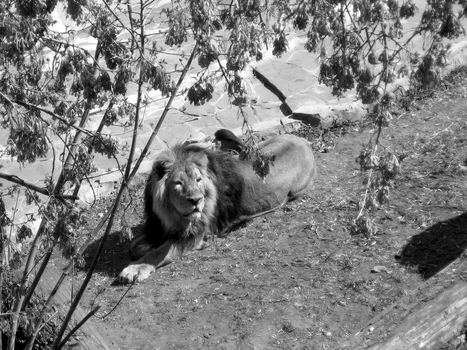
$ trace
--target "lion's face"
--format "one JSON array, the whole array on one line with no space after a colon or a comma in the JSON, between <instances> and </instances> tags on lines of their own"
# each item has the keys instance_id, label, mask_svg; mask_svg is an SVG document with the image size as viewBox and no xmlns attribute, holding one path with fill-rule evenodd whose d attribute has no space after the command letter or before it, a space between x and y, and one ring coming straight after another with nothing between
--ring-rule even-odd
<instances>
[{"instance_id":1,"label":"lion's face","mask_svg":"<svg viewBox=\"0 0 467 350\"><path fill-rule=\"evenodd\" d=\"M168 199L180 216L184 217L190 220L196 220L200 219L202 213L205 205L206 187L206 178L199 167L195 163L189 162L186 164L181 164L172 170L169 175L166 182Z\"/></svg>"},{"instance_id":2,"label":"lion's face","mask_svg":"<svg viewBox=\"0 0 467 350\"><path fill-rule=\"evenodd\" d=\"M217 192L212 175L208 169L208 157L202 152L187 153L178 158L170 152L162 154L156 162L153 170L156 180L153 184L153 211L158 215L167 231L174 232L185 230L189 225L196 224L207 225L212 220L214 216L217 197Z\"/></svg>"}]
</instances>

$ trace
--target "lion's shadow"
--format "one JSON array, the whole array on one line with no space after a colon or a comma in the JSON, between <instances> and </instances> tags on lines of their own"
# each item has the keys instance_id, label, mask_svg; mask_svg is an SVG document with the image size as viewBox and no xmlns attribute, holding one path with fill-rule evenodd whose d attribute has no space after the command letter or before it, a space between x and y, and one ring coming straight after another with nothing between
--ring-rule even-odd
<instances>
[{"instance_id":1,"label":"lion's shadow","mask_svg":"<svg viewBox=\"0 0 467 350\"><path fill-rule=\"evenodd\" d=\"M398 257L401 264L408 266L416 267L421 276L426 280L431 277L448 265L463 253L467 246L467 212L456 217L443 221L437 223L419 234L413 236L409 242L402 250Z\"/></svg>"},{"instance_id":2,"label":"lion's shadow","mask_svg":"<svg viewBox=\"0 0 467 350\"><path fill-rule=\"evenodd\" d=\"M104 245L104 247L98 263L96 267L95 272L112 277L116 277L121 271L124 268L132 261L129 251L129 243L128 239L122 239L123 235L121 231L113 231L108 237ZM97 239L88 246L83 253L86 270L89 267L98 249L100 243L100 239ZM133 236L140 234L143 228L143 224L140 224L131 228Z\"/></svg>"}]
</instances>

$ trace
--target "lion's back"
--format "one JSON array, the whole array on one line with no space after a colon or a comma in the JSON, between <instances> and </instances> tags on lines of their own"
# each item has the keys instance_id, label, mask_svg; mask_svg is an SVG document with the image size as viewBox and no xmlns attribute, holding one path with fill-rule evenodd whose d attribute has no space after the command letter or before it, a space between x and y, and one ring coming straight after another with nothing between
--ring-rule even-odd
<instances>
[{"instance_id":1,"label":"lion's back","mask_svg":"<svg viewBox=\"0 0 467 350\"><path fill-rule=\"evenodd\" d=\"M275 177L282 183L290 184L290 191L289 196L296 197L311 187L317 174L316 164L313 152L311 148L311 144L303 138L294 135L287 134L280 135L262 144L261 148L265 155L273 156L273 163L271 169L271 178Z\"/></svg>"},{"instance_id":2,"label":"lion's back","mask_svg":"<svg viewBox=\"0 0 467 350\"><path fill-rule=\"evenodd\" d=\"M237 162L235 171L241 172L244 182L244 190L242 194L241 207L245 215L252 215L270 210L280 206L286 202L296 198L302 196L312 188L314 180L317 174L316 165L313 153L309 143L305 139L292 135L279 135L260 144L260 149L271 161L269 168L269 172L264 179L260 178L255 172L251 163Z\"/></svg>"}]
</instances>

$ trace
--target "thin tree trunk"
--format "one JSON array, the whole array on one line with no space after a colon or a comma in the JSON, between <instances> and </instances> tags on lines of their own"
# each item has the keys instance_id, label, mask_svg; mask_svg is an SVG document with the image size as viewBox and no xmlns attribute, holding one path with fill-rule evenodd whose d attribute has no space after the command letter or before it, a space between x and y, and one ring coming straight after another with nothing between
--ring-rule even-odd
<instances>
[{"instance_id":1,"label":"thin tree trunk","mask_svg":"<svg viewBox=\"0 0 467 350\"><path fill-rule=\"evenodd\" d=\"M47 219L43 216L38 230L31 246L26 264L23 272L23 276L21 281L20 294L16 302L12 317L11 328L11 333L8 344L8 350L14 350L15 346L17 328L18 328L19 313L23 308L31 272L35 263L35 259L37 255L42 237L46 230ZM64 166L54 187L53 196L59 196L66 181L66 172L67 166L72 163L73 159L72 149L68 154L65 161ZM81 129L85 124L89 114L89 109L83 113L79 126ZM81 135L81 131L77 131L73 139L73 145L77 144ZM47 210L50 206L49 203Z\"/></svg>"},{"instance_id":2,"label":"thin tree trunk","mask_svg":"<svg viewBox=\"0 0 467 350\"><path fill-rule=\"evenodd\" d=\"M92 276L101 254L105 243L112 227L116 212L120 203L121 198L128 183L135 174L146 154L157 133L161 126L175 96L185 77L195 55L197 50L197 43L196 43L188 60L173 92L160 118L158 123L154 129L144 149L131 172L130 171L136 143L137 132L139 117L139 104L141 101L140 89L138 89L138 95L135 122L133 133L132 145L128 159L123 180L116 198L109 214L109 220L105 231L102 237L89 269L85 278L72 303L53 344L52 349L57 350L69 322L83 295Z\"/></svg>"},{"instance_id":3,"label":"thin tree trunk","mask_svg":"<svg viewBox=\"0 0 467 350\"><path fill-rule=\"evenodd\" d=\"M140 106L142 97L143 81L143 71L141 68L138 80L138 85L136 107L136 112L133 131L132 142L123 180L111 211L106 230L102 238L97 251L93 259L89 270L81 286L72 302L69 310L64 319L52 345L52 349L59 349L63 336L73 315L92 276L102 251L105 242L112 226L115 214L128 181L135 151L139 124ZM141 51L141 55L140 59L144 59L144 43L145 39L144 32L144 21L143 14L144 8L142 0L140 0L140 17L141 25L140 29Z\"/></svg>"},{"instance_id":4,"label":"thin tree trunk","mask_svg":"<svg viewBox=\"0 0 467 350\"><path fill-rule=\"evenodd\" d=\"M3 263L4 257L4 247L5 239L4 241L5 235L5 230L3 225L3 219L5 218L0 217L0 313L4 312L3 311L3 297L2 299L3 291L3 271L4 267ZM2 339L3 333L0 328L0 349L3 349L3 344Z\"/></svg>"},{"instance_id":5,"label":"thin tree trunk","mask_svg":"<svg viewBox=\"0 0 467 350\"><path fill-rule=\"evenodd\" d=\"M29 300L30 296L34 293L37 283L45 269L45 265L40 269L35 277L35 283L28 287L29 278L34 266L39 247L42 237L46 230L46 225L47 219L42 217L41 223L31 246L23 273L19 295L16 301L11 322L11 332L7 348L10 350L15 350L16 334L18 326L19 315L20 311L24 308L26 300ZM74 136L71 149L68 153L61 171L53 190L53 196L58 197L62 191L67 179L66 178L66 172L71 165L72 167L74 160L74 151L81 136L81 131L87 121L92 104L88 100L80 120L79 127ZM96 45L96 50L94 60L94 66L96 66L99 57L100 45L99 40ZM50 208L50 203L47 207L46 211Z\"/></svg>"}]
</instances>

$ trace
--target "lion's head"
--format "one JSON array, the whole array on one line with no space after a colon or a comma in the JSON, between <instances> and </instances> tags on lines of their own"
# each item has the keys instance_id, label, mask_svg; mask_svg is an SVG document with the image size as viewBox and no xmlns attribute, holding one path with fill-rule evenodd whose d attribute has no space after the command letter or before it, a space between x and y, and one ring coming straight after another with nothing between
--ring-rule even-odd
<instances>
[{"instance_id":1,"label":"lion's head","mask_svg":"<svg viewBox=\"0 0 467 350\"><path fill-rule=\"evenodd\" d=\"M195 146L180 146L173 149L162 152L156 159L150 178L147 191L151 192L151 209L157 215L168 234L180 236L180 238L191 238L188 236L198 236L204 233L211 225L215 212L217 196L213 175L209 169L209 160L204 150Z\"/></svg>"}]
</instances>

